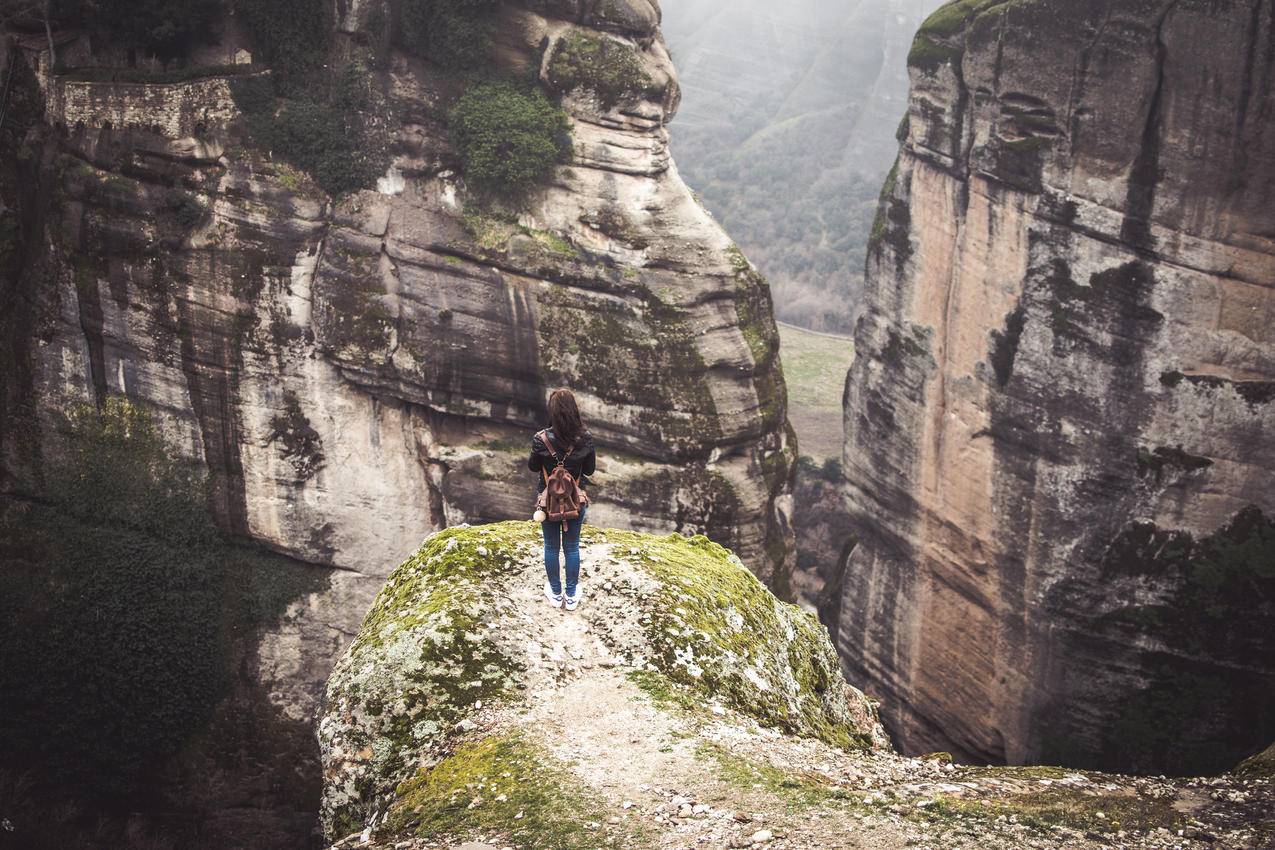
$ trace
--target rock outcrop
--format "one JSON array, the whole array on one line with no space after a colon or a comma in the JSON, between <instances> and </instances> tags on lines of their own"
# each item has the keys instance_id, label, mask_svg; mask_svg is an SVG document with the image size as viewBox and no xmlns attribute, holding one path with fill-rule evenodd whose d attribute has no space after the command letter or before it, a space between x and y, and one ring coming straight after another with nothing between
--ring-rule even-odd
<instances>
[{"instance_id":1,"label":"rock outcrop","mask_svg":"<svg viewBox=\"0 0 1275 850\"><path fill-rule=\"evenodd\" d=\"M813 616L778 601L728 551L700 536L690 538L586 527L582 547L584 603L575 613L548 606L540 592L543 570L537 527L527 521L439 531L393 573L329 682L320 729L324 761L324 822L335 849L412 850L441 847L579 850L709 846L817 850L840 846L931 846L991 850L1030 847L1247 848L1271 837L1271 779L1249 774L1180 782L1033 768L957 768L944 753L909 760L886 745L873 705L841 678L832 644Z\"/></svg>"},{"instance_id":2,"label":"rock outcrop","mask_svg":"<svg viewBox=\"0 0 1275 850\"><path fill-rule=\"evenodd\" d=\"M666 124L679 102L676 78L658 30L658 6L645 0L600 4L526 2L500 4L490 26L495 70L534 77L561 96L575 137L572 159L530 197L515 221L478 210L459 175L444 123L457 78L421 60L394 51L363 61L385 20L374 3L343 4L332 54L371 77L391 140L393 164L377 188L331 199L310 178L248 143L232 92L260 68L222 79L123 83L92 75L42 80L47 116L27 137L27 183L9 182L3 213L26 221L10 289L21 312L12 331L14 405L31 401L45 450L55 450L59 411L71 402L121 394L153 412L167 436L207 469L222 527L307 563L336 568L329 591L302 599L261 646L261 674L276 702L297 718L309 717L333 659L350 636L391 565L437 528L527 515L533 498L524 464L530 431L544 423L547 388L572 386L599 445L600 464L591 519L649 530L703 532L733 547L762 578L782 588L791 569L790 490L794 455L768 291L763 281L683 185L668 154ZM642 84L598 93L611 69L584 65L565 83L548 68L567 46L604 44ZM231 55L245 37L227 23L218 51ZM17 429L9 429L5 455L16 458Z\"/></svg>"},{"instance_id":3,"label":"rock outcrop","mask_svg":"<svg viewBox=\"0 0 1275 850\"><path fill-rule=\"evenodd\" d=\"M411 817L408 784L453 744L454 731L473 729L475 711L499 712L502 703L546 696L570 659L580 661L585 650L606 676L608 688L594 682L594 693L624 685L623 669L657 678L665 687L680 685L697 700L752 717L766 726L821 740L841 748L872 748L886 745L872 703L842 680L835 651L814 616L775 599L732 553L704 537L656 536L590 528L584 539L585 581L589 602L574 622L589 631L570 647L546 645L546 617L567 614L548 606L540 595L544 567L538 526L527 521L438 532L390 576L352 644L331 674L319 727L325 773L324 825L332 838L362 830L366 824L403 823ZM506 738L534 731L518 723L486 729L486 735Z\"/></svg>"},{"instance_id":4,"label":"rock outcrop","mask_svg":"<svg viewBox=\"0 0 1275 850\"><path fill-rule=\"evenodd\" d=\"M844 565L840 595L826 609L851 679L883 699L886 721L907 750L949 749L960 758L1182 772L1222 769L1269 742L1275 727L1275 380L1275 26L1270 5L1263 2L963 0L942 7L921 27L911 54L912 98L897 168L885 188L868 269L868 290L845 396L847 489L859 544Z\"/></svg>"}]
</instances>

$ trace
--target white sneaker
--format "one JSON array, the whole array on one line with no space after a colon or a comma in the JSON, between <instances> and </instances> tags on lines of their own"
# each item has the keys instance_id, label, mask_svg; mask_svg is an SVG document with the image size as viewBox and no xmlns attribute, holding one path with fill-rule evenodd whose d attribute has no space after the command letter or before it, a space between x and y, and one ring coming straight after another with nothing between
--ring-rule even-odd
<instances>
[{"instance_id":1,"label":"white sneaker","mask_svg":"<svg viewBox=\"0 0 1275 850\"><path fill-rule=\"evenodd\" d=\"M582 593L580 588L578 586L575 595L565 596L565 609L568 611L574 611L578 606L581 600Z\"/></svg>"},{"instance_id":2,"label":"white sneaker","mask_svg":"<svg viewBox=\"0 0 1275 850\"><path fill-rule=\"evenodd\" d=\"M560 593L554 593L547 579L544 586L544 595L548 602L554 607L562 607L564 595Z\"/></svg>"}]
</instances>

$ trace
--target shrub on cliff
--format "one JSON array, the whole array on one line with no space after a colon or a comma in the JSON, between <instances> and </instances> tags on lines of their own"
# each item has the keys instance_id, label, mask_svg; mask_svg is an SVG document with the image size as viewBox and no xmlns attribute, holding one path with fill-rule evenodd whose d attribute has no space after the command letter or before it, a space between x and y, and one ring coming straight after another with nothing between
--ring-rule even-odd
<instances>
[{"instance_id":1,"label":"shrub on cliff","mask_svg":"<svg viewBox=\"0 0 1275 850\"><path fill-rule=\"evenodd\" d=\"M229 685L236 642L251 635L253 625L272 620L295 595L317 589L316 575L282 558L234 543L217 531L208 512L204 480L167 445L146 412L115 397L98 409L86 406L73 412L63 454L47 465L45 490L37 502L9 507L0 524L0 732L6 764L25 770L60 793L89 794L120 800L144 794L146 779L205 723Z\"/></svg>"},{"instance_id":2,"label":"shrub on cliff","mask_svg":"<svg viewBox=\"0 0 1275 850\"><path fill-rule=\"evenodd\" d=\"M647 96L656 89L653 81L643 68L636 48L612 38L591 36L579 30L574 30L557 41L548 69L549 81L556 90L564 93L580 88L594 92L605 109L610 108L623 101Z\"/></svg>"},{"instance_id":3,"label":"shrub on cliff","mask_svg":"<svg viewBox=\"0 0 1275 850\"><path fill-rule=\"evenodd\" d=\"M234 10L252 39L255 53L254 61L269 65L286 78L299 74L325 63L333 24L332 4L326 0L234 0Z\"/></svg>"},{"instance_id":4,"label":"shrub on cliff","mask_svg":"<svg viewBox=\"0 0 1275 850\"><path fill-rule=\"evenodd\" d=\"M77 0L54 4L55 14L66 26L84 25L104 35L113 45L142 50L166 60L183 58L196 44L207 40L220 7L218 0Z\"/></svg>"},{"instance_id":5,"label":"shrub on cliff","mask_svg":"<svg viewBox=\"0 0 1275 850\"><path fill-rule=\"evenodd\" d=\"M399 43L404 49L429 59L448 69L459 70L475 68L485 63L491 44L491 13L498 4L497 0L405 0L400 11Z\"/></svg>"},{"instance_id":6,"label":"shrub on cliff","mask_svg":"<svg viewBox=\"0 0 1275 850\"><path fill-rule=\"evenodd\" d=\"M461 158L466 181L473 188L485 194L522 192L546 177L556 165L564 161L571 152L570 126L564 112L538 90L525 90L509 82L482 82L469 89L460 99L450 115L451 140Z\"/></svg>"},{"instance_id":7,"label":"shrub on cliff","mask_svg":"<svg viewBox=\"0 0 1275 850\"><path fill-rule=\"evenodd\" d=\"M312 92L278 100L273 80L263 77L233 79L231 86L236 103L244 115L250 135L258 147L310 174L323 189L334 196L369 186L384 172L389 160L388 138L383 126L375 120L370 87L364 70L352 64L333 80L314 87Z\"/></svg>"}]
</instances>

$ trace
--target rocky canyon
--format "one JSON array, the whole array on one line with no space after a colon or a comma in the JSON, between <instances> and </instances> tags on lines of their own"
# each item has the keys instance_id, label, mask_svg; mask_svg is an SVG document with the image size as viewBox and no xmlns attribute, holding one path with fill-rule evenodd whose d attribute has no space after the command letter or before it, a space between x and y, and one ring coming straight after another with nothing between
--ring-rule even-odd
<instances>
[{"instance_id":1,"label":"rocky canyon","mask_svg":"<svg viewBox=\"0 0 1275 850\"><path fill-rule=\"evenodd\" d=\"M684 102L671 126L674 150L686 179L773 285L778 319L805 327L840 332L850 331L862 288L864 259L880 187L896 152L895 129L905 109L908 83L906 57L916 27L942 0L790 0L781 4L759 0L665 0L663 29L678 66Z\"/></svg>"},{"instance_id":2,"label":"rocky canyon","mask_svg":"<svg viewBox=\"0 0 1275 850\"><path fill-rule=\"evenodd\" d=\"M964 759L1180 773L1214 770L1262 747L1275 729L1275 210L1275 11L1267 2L963 0L945 5L922 25L910 53L911 95L897 164L885 187L869 253L866 296L845 393L845 485L857 541L824 608L850 680L883 699L883 716L906 750L946 749Z\"/></svg>"},{"instance_id":3,"label":"rocky canyon","mask_svg":"<svg viewBox=\"0 0 1275 850\"><path fill-rule=\"evenodd\" d=\"M589 521L642 529L706 534L733 548L757 574L782 592L792 567L791 478L795 457L769 292L763 279L685 187L669 155L666 125L680 103L679 85L659 30L659 6L646 0L480 4L460 18L427 3L298 3L256 20L253 2L214 4L183 63L148 64L97 28L68 21L55 33L56 67L38 28L8 45L0 242L5 303L4 483L10 502L38 499L43 466L64 453L68 411L120 399L153 423L159 437L207 479L207 498L221 532L306 566L321 582L301 581L244 652L242 678L260 685L262 714L307 725L335 656L353 635L389 569L431 532L448 526L530 516L535 494L525 463L532 431L544 425L547 389L564 384L574 389L602 456ZM559 99L571 140L565 161L515 204L486 203L469 184L448 131L449 112L478 73L496 74ZM333 170L384 154L364 189L325 191L322 172L290 166L289 154L331 129L342 113L291 87L303 68L338 68L332 102L355 90L361 136ZM455 58L436 43L415 51L400 43L413 15L483 38L484 55ZM279 126L318 114L291 139L263 144L262 113ZM278 30L310 26L294 39L310 54L295 58Z\"/></svg>"}]
</instances>

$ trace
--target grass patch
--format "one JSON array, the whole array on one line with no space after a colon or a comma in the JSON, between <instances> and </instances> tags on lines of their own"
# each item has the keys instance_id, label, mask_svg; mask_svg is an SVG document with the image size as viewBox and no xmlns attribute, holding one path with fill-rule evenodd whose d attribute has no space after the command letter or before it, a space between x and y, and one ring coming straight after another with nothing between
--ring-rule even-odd
<instances>
[{"instance_id":1,"label":"grass patch","mask_svg":"<svg viewBox=\"0 0 1275 850\"><path fill-rule=\"evenodd\" d=\"M789 393L790 406L840 411L845 378L854 359L853 341L848 338L839 338L814 333L787 325L779 325L780 352Z\"/></svg>"},{"instance_id":2,"label":"grass patch","mask_svg":"<svg viewBox=\"0 0 1275 850\"><path fill-rule=\"evenodd\" d=\"M1133 793L1092 795L1075 788L1057 786L996 799L969 799L939 795L928 808L918 810L928 816L973 818L995 820L1003 816L1031 828L1047 831L1059 826L1076 830L1109 833L1127 831L1147 832L1161 827L1172 830L1185 823L1186 817L1175 810L1171 801L1144 797Z\"/></svg>"},{"instance_id":3,"label":"grass patch","mask_svg":"<svg viewBox=\"0 0 1275 850\"><path fill-rule=\"evenodd\" d=\"M696 749L697 758L712 764L717 778L731 787L745 792L764 793L783 800L790 811L798 811L834 802L845 802L855 799L849 792L829 784L825 778L815 773L795 773L778 768L770 764L738 756L718 744L702 743Z\"/></svg>"},{"instance_id":4,"label":"grass patch","mask_svg":"<svg viewBox=\"0 0 1275 850\"><path fill-rule=\"evenodd\" d=\"M621 827L604 827L609 813L601 800L587 790L547 751L516 734L495 736L464 743L442 761L398 787L398 800L389 814L388 828L396 833L410 833L433 840L445 836L458 840L478 836L486 838L497 835L516 846L562 850L592 850L597 847L623 850L647 845L642 836Z\"/></svg>"}]
</instances>

